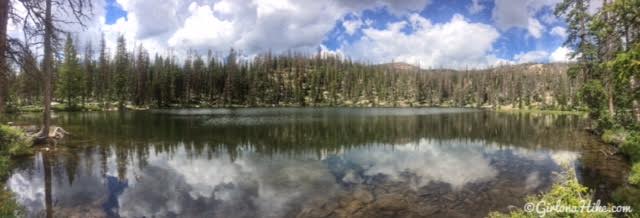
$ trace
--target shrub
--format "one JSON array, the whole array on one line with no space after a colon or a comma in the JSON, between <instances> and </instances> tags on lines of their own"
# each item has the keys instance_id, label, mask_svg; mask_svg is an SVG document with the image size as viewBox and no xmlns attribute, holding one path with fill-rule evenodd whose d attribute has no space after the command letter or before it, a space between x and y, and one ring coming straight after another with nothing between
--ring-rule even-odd
<instances>
[{"instance_id":1,"label":"shrub","mask_svg":"<svg viewBox=\"0 0 640 218\"><path fill-rule=\"evenodd\" d=\"M8 176L9 169L10 165L9 158L5 156L1 156L0 154L0 180L2 180L7 176Z\"/></svg>"},{"instance_id":2,"label":"shrub","mask_svg":"<svg viewBox=\"0 0 640 218\"><path fill-rule=\"evenodd\" d=\"M624 186L617 189L613 192L612 196L617 205L626 205L630 206L633 210L632 214L627 214L627 217L640 217L640 189L630 186Z\"/></svg>"},{"instance_id":3,"label":"shrub","mask_svg":"<svg viewBox=\"0 0 640 218\"><path fill-rule=\"evenodd\" d=\"M637 162L640 161L640 134L636 132L629 134L624 143L623 142L620 146L621 153L622 152L630 157L633 162Z\"/></svg>"},{"instance_id":4,"label":"shrub","mask_svg":"<svg viewBox=\"0 0 640 218\"><path fill-rule=\"evenodd\" d=\"M632 168L629 178L629 183L635 185L640 186L640 163L635 163Z\"/></svg>"},{"instance_id":5,"label":"shrub","mask_svg":"<svg viewBox=\"0 0 640 218\"><path fill-rule=\"evenodd\" d=\"M32 144L31 140L27 137L25 133L19 129L3 125L0 125L0 155L4 154L11 156L17 156L26 155L31 153L30 145Z\"/></svg>"},{"instance_id":6,"label":"shrub","mask_svg":"<svg viewBox=\"0 0 640 218\"><path fill-rule=\"evenodd\" d=\"M590 114L591 118L599 118L601 114L599 113L603 110L605 103L606 95L605 90L601 82L597 80L591 80L585 83L585 84L578 93L581 100L591 109Z\"/></svg>"},{"instance_id":7,"label":"shrub","mask_svg":"<svg viewBox=\"0 0 640 218\"><path fill-rule=\"evenodd\" d=\"M25 215L22 213L24 208L21 208L17 202L16 202L12 193L4 190L0 189L0 217L6 218L13 217L22 217Z\"/></svg>"},{"instance_id":8,"label":"shrub","mask_svg":"<svg viewBox=\"0 0 640 218\"><path fill-rule=\"evenodd\" d=\"M576 178L574 170L569 170L564 173L565 179L561 182L554 184L549 192L539 196L535 196L527 198L527 204L531 204L535 205L542 201L548 204L546 205L552 206L559 202L563 206L579 207L591 200L591 196L588 191L588 189L580 184ZM585 212L571 213L559 212L555 211L544 214L545 217L613 217L613 215L609 213L591 213ZM494 218L511 217L528 218L539 217L543 214L538 214L535 210L531 211L523 211L521 208L508 214L493 212L488 216Z\"/></svg>"},{"instance_id":9,"label":"shrub","mask_svg":"<svg viewBox=\"0 0 640 218\"><path fill-rule=\"evenodd\" d=\"M603 132L602 136L602 140L607 143L611 144L620 145L624 143L629 134L629 132L621 128L616 128L618 129L608 129Z\"/></svg>"}]
</instances>

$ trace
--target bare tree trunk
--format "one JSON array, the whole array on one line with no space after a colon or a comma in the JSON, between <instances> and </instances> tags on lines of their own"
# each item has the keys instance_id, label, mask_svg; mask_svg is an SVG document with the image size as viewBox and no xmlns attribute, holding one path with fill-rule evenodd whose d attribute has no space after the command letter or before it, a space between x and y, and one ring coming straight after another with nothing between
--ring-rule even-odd
<instances>
[{"instance_id":1,"label":"bare tree trunk","mask_svg":"<svg viewBox=\"0 0 640 218\"><path fill-rule=\"evenodd\" d=\"M8 48L7 43L7 30L9 7L9 0L0 0L0 113L4 113L7 92L8 88L7 76L8 68L6 60L6 56Z\"/></svg>"},{"instance_id":2,"label":"bare tree trunk","mask_svg":"<svg viewBox=\"0 0 640 218\"><path fill-rule=\"evenodd\" d=\"M42 131L40 137L46 140L49 136L49 128L51 124L51 112L52 90L52 83L51 79L52 75L53 51L52 44L52 39L54 36L53 23L51 9L51 0L46 0L45 5L46 3L44 26L45 24L44 43L44 48L43 71L44 93L44 101L43 124Z\"/></svg>"},{"instance_id":3,"label":"bare tree trunk","mask_svg":"<svg viewBox=\"0 0 640 218\"><path fill-rule=\"evenodd\" d=\"M613 98L613 94L611 90L610 89L612 88L609 88L608 99L608 104L609 116L612 117L615 115L615 111Z\"/></svg>"}]
</instances>

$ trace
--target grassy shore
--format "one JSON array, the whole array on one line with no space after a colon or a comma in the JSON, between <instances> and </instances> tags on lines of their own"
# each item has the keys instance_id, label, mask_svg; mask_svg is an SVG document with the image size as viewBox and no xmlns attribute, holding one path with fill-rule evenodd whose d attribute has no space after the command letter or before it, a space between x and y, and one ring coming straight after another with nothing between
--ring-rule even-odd
<instances>
[{"instance_id":1,"label":"grassy shore","mask_svg":"<svg viewBox=\"0 0 640 218\"><path fill-rule=\"evenodd\" d=\"M615 217L613 213L601 212L596 213L585 211L574 212L558 211L548 210L557 205L564 207L580 208L582 206L587 202L591 202L591 195L588 190L588 188L581 185L576 178L574 170L567 167L565 167L566 171L562 174L562 178L556 183L552 187L549 191L543 194L532 196L528 198L524 208L517 208L507 213L494 212L490 213L488 217L493 218L505 218L509 217L516 218L560 217Z\"/></svg>"},{"instance_id":2,"label":"grassy shore","mask_svg":"<svg viewBox=\"0 0 640 218\"><path fill-rule=\"evenodd\" d=\"M557 110L549 109L551 110L543 109L524 109L511 108L507 109L496 109L494 110L498 112L511 113L526 113L541 114L562 115L573 115L586 116L588 112L584 111L571 110L569 111L561 110Z\"/></svg>"},{"instance_id":3,"label":"grassy shore","mask_svg":"<svg viewBox=\"0 0 640 218\"><path fill-rule=\"evenodd\" d=\"M10 171L13 159L17 157L33 154L31 147L32 143L29 137L20 129L3 125L0 125L0 201L0 217L19 217L21 209L15 200L13 194L5 188L5 182L8 176L10 176Z\"/></svg>"}]
</instances>

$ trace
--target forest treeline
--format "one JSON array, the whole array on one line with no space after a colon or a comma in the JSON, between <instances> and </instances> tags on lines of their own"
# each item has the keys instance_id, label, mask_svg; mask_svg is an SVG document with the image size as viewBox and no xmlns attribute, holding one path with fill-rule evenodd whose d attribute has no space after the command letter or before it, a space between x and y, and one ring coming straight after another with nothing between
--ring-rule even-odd
<instances>
[{"instance_id":1,"label":"forest treeline","mask_svg":"<svg viewBox=\"0 0 640 218\"><path fill-rule=\"evenodd\" d=\"M103 39L99 45L96 53L89 43L84 51L77 51L71 36L67 36L64 53L54 66L54 100L80 110L85 103L99 103L102 107L116 106L123 107L127 105L159 107L228 106L444 106L489 107L502 106L524 108L534 107L538 108L569 109L577 104L577 91L582 85L581 79L571 78L566 73L568 64L531 64L503 66L481 70L425 70L403 63L394 63L378 65L361 63L336 55L320 52L313 54L290 52L282 54L263 53L249 59L243 58L232 48L223 58L208 52L205 56L190 51L185 58L174 55L152 55L140 45L131 50L127 50L124 38L119 39L114 57L110 56ZM10 76L10 104L16 107L40 104L43 92L38 71L29 71L30 67L22 67L19 71ZM36 64L35 57L31 56L23 62Z\"/></svg>"}]
</instances>

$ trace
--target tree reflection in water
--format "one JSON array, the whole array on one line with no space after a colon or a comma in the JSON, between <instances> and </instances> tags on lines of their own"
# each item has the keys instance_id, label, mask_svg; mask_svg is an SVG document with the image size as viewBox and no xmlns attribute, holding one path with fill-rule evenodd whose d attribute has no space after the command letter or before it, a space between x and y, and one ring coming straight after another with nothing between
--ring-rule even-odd
<instances>
[{"instance_id":1,"label":"tree reflection in water","mask_svg":"<svg viewBox=\"0 0 640 218\"><path fill-rule=\"evenodd\" d=\"M32 161L25 161L9 180L9 187L16 192L20 201L31 212L46 211L47 215L90 214L96 216L200 216L213 217L302 216L311 217L331 214L335 216L448 216L458 214L483 217L489 210L505 210L508 206L521 204L526 195L544 191L554 180L554 171L560 170L559 162L568 161L577 166L579 177L583 183L595 189L600 198L607 199L608 188L619 186L627 165L620 157L598 155L605 147L583 130L584 120L578 116L558 115L511 114L462 109L394 109L289 108L285 109L232 109L111 113L107 112L60 114L55 121L75 135L63 143L66 148L54 153L41 153ZM25 123L31 122L29 117L21 116L13 119ZM44 186L44 200L39 190ZM43 164L44 172L37 168Z\"/></svg>"}]
</instances>

